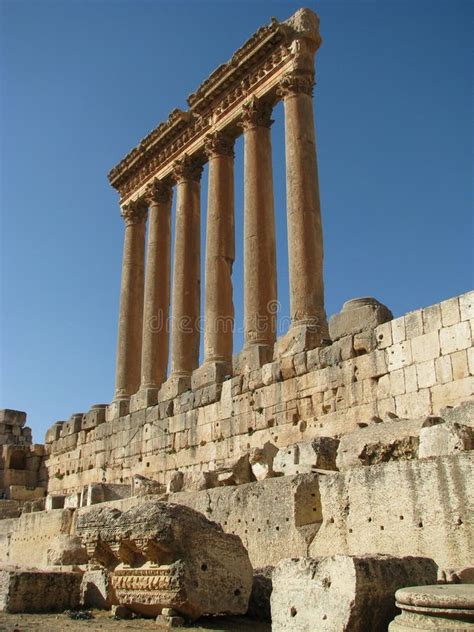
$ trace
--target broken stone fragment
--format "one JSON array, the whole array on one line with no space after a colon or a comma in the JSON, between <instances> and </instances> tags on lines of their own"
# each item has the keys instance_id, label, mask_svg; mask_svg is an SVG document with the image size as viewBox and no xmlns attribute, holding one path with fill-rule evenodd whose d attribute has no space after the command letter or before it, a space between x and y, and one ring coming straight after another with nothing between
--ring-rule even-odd
<instances>
[{"instance_id":1,"label":"broken stone fragment","mask_svg":"<svg viewBox=\"0 0 474 632\"><path fill-rule=\"evenodd\" d=\"M248 483L256 480L250 464L249 455L245 454L239 458L227 468L223 468L219 470L216 470L217 478L217 486L230 485L239 485Z\"/></svg>"},{"instance_id":2,"label":"broken stone fragment","mask_svg":"<svg viewBox=\"0 0 474 632\"><path fill-rule=\"evenodd\" d=\"M473 449L474 445L474 436L473 429L469 426L461 424L455 421L449 421L433 425L430 423L423 426L420 431L419 458L425 458L456 454L460 452Z\"/></svg>"},{"instance_id":3,"label":"broken stone fragment","mask_svg":"<svg viewBox=\"0 0 474 632\"><path fill-rule=\"evenodd\" d=\"M280 449L274 461L274 469L279 472L285 475L291 475L303 473L310 473L316 470L329 470L333 471L337 469L336 462L337 451L339 444L339 440L331 437L319 437L308 442L300 442L284 448Z\"/></svg>"},{"instance_id":4,"label":"broken stone fragment","mask_svg":"<svg viewBox=\"0 0 474 632\"><path fill-rule=\"evenodd\" d=\"M398 588L414 584L432 583L436 575L436 564L428 558L415 557L397 558L383 555L369 556L356 556L336 555L331 557L313 558L301 558L285 560L276 566L272 574L273 590L271 598L272 632L370 632L382 632L396 613L393 595Z\"/></svg>"},{"instance_id":5,"label":"broken stone fragment","mask_svg":"<svg viewBox=\"0 0 474 632\"><path fill-rule=\"evenodd\" d=\"M74 535L62 534L57 534L52 540L47 552L47 566L79 565L87 563L88 558L86 549L82 546L80 538Z\"/></svg>"},{"instance_id":6,"label":"broken stone fragment","mask_svg":"<svg viewBox=\"0 0 474 632\"><path fill-rule=\"evenodd\" d=\"M238 536L224 533L220 526L208 520L201 514L187 507L152 500L124 512L109 508L98 508L79 516L76 530L87 550L90 562L111 570L111 582L120 604L141 615L155 617L161 614L163 608L171 608L186 618L195 619L202 615L219 613L242 614L246 612L252 584L252 569L247 552Z\"/></svg>"},{"instance_id":7,"label":"broken stone fragment","mask_svg":"<svg viewBox=\"0 0 474 632\"><path fill-rule=\"evenodd\" d=\"M254 448L250 453L249 458L251 469L256 480L263 480L267 478L271 478L277 475L273 468L274 457L278 454L278 448L270 442L266 442L262 448Z\"/></svg>"},{"instance_id":8,"label":"broken stone fragment","mask_svg":"<svg viewBox=\"0 0 474 632\"><path fill-rule=\"evenodd\" d=\"M159 482L137 474L132 478L132 495L137 496L158 495L162 495L166 494L167 490L166 486Z\"/></svg>"},{"instance_id":9,"label":"broken stone fragment","mask_svg":"<svg viewBox=\"0 0 474 632\"><path fill-rule=\"evenodd\" d=\"M345 434L341 438L337 454L337 466L340 471L354 467L375 465L396 460L410 460L418 458L419 435L426 418L421 418L410 420L402 420L398 419L369 425Z\"/></svg>"}]
</instances>

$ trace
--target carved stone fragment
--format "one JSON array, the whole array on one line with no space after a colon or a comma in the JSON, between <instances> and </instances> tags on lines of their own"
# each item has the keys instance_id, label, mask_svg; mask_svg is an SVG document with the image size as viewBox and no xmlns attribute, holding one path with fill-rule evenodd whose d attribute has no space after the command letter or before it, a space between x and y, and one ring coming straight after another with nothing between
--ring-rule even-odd
<instances>
[{"instance_id":1,"label":"carved stone fragment","mask_svg":"<svg viewBox=\"0 0 474 632\"><path fill-rule=\"evenodd\" d=\"M163 608L171 608L186 618L195 619L204 614L222 613L241 614L246 612L252 584L252 569L247 553L238 536L224 533L221 527L190 508L156 501L143 504L123 513L115 509L106 508L94 510L78 517L77 532L87 549L90 561L112 571L111 581L119 603L136 613L155 617L162 613Z\"/></svg>"}]
</instances>

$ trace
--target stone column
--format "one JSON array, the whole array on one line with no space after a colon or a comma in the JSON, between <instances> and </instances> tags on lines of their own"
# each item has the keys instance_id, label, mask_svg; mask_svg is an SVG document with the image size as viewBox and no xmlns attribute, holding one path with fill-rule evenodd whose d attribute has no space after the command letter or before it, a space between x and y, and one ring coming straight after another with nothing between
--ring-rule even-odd
<instances>
[{"instance_id":1,"label":"stone column","mask_svg":"<svg viewBox=\"0 0 474 632\"><path fill-rule=\"evenodd\" d=\"M168 184L155 180L148 186L145 197L149 207L149 222L147 252L144 309L140 392L132 397L131 410L137 410L153 405L157 402L158 390L166 378L168 362L169 342L170 271L170 247L172 187Z\"/></svg>"},{"instance_id":2,"label":"stone column","mask_svg":"<svg viewBox=\"0 0 474 632\"><path fill-rule=\"evenodd\" d=\"M186 155L175 163L174 172L177 188L172 305L171 366L171 376L163 386L159 396L160 400L170 399L190 388L192 371L198 367L199 361L200 329L200 182L203 166Z\"/></svg>"},{"instance_id":3,"label":"stone column","mask_svg":"<svg viewBox=\"0 0 474 632\"><path fill-rule=\"evenodd\" d=\"M244 348L239 360L239 369L256 368L271 360L276 335L277 287L274 206L273 191L272 157L270 129L271 123L271 106L254 97L243 106L241 123L244 133Z\"/></svg>"},{"instance_id":4,"label":"stone column","mask_svg":"<svg viewBox=\"0 0 474 632\"><path fill-rule=\"evenodd\" d=\"M143 308L144 296L144 257L147 208L146 204L142 199L128 204L123 207L121 212L125 222L125 234L123 254L118 335L116 369L115 400L128 400L138 389L140 385L140 374L142 343ZM124 413L125 409L117 412Z\"/></svg>"},{"instance_id":5,"label":"stone column","mask_svg":"<svg viewBox=\"0 0 474 632\"><path fill-rule=\"evenodd\" d=\"M293 335L298 330L305 340L304 348L319 346L322 339L328 338L327 321L324 304L323 267L323 242L314 121L312 95L314 81L312 73L306 72L302 74L294 73L286 75L280 82L279 92L284 101L285 121L287 204L287 214L290 290L290 304Z\"/></svg>"},{"instance_id":6,"label":"stone column","mask_svg":"<svg viewBox=\"0 0 474 632\"><path fill-rule=\"evenodd\" d=\"M233 328L234 316L232 278L232 269L235 256L234 212L234 181L233 168L234 164L233 141L221 132L216 132L206 137L205 150L209 160L208 195L206 246L205 291L204 361L203 365L193 373L192 385L194 389L220 382L232 372Z\"/></svg>"}]
</instances>

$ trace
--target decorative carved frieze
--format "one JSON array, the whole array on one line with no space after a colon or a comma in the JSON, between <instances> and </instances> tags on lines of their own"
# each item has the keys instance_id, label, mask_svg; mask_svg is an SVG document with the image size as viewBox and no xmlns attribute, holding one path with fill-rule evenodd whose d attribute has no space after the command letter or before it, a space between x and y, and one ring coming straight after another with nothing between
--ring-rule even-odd
<instances>
[{"instance_id":1,"label":"decorative carved frieze","mask_svg":"<svg viewBox=\"0 0 474 632\"><path fill-rule=\"evenodd\" d=\"M255 127L270 127L274 122L271 118L272 108L271 104L263 101L254 96L242 105L242 114L240 123L241 127L245 130L251 129Z\"/></svg>"},{"instance_id":2,"label":"decorative carved frieze","mask_svg":"<svg viewBox=\"0 0 474 632\"><path fill-rule=\"evenodd\" d=\"M166 169L168 175L174 162L185 152L191 155L197 151L201 152L205 141L205 136L222 121L226 121L222 127L239 120L242 104L257 91L260 97L264 93L267 101L274 103L278 97L276 90L277 77L289 71L308 71L312 69L312 58L321 41L319 33L319 18L309 9L301 9L283 23L273 19L270 24L261 28L237 51L227 63L222 65L205 80L197 90L188 97L189 111L173 110L167 120L145 137L109 174L109 181L119 192L123 201L137 191L155 175Z\"/></svg>"},{"instance_id":3,"label":"decorative carved frieze","mask_svg":"<svg viewBox=\"0 0 474 632\"><path fill-rule=\"evenodd\" d=\"M141 199L135 201L131 201L121 207L121 214L125 222L126 226L142 223L142 222L146 221L147 213L147 206L145 201Z\"/></svg>"},{"instance_id":4,"label":"decorative carved frieze","mask_svg":"<svg viewBox=\"0 0 474 632\"><path fill-rule=\"evenodd\" d=\"M205 142L204 146L205 152L208 158L220 155L225 155L234 157L234 139L230 137L222 132L213 132L205 136Z\"/></svg>"},{"instance_id":5,"label":"decorative carved frieze","mask_svg":"<svg viewBox=\"0 0 474 632\"><path fill-rule=\"evenodd\" d=\"M200 181L203 169L202 163L186 154L185 153L182 157L175 161L173 168L173 176L177 184L178 183L188 181Z\"/></svg>"},{"instance_id":6,"label":"decorative carved frieze","mask_svg":"<svg viewBox=\"0 0 474 632\"><path fill-rule=\"evenodd\" d=\"M287 96L303 93L312 96L313 92L313 86L315 85L314 76L312 73L299 74L295 73L290 73L283 76L279 83L277 93L279 97L283 98Z\"/></svg>"},{"instance_id":7,"label":"decorative carved frieze","mask_svg":"<svg viewBox=\"0 0 474 632\"><path fill-rule=\"evenodd\" d=\"M149 206L154 203L164 203L169 202L172 196L172 188L169 183L162 182L155 178L147 187L145 194L145 199Z\"/></svg>"}]
</instances>

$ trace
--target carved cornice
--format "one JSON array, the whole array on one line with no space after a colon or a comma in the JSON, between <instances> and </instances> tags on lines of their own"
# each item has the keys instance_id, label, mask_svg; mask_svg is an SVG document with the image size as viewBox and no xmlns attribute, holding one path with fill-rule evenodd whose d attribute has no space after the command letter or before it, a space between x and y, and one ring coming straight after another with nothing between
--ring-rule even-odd
<instances>
[{"instance_id":1,"label":"carved cornice","mask_svg":"<svg viewBox=\"0 0 474 632\"><path fill-rule=\"evenodd\" d=\"M272 109L271 103L263 102L254 96L242 105L242 114L240 124L243 129L246 130L252 129L256 127L264 127L268 128L275 122L271 119Z\"/></svg>"},{"instance_id":2,"label":"carved cornice","mask_svg":"<svg viewBox=\"0 0 474 632\"><path fill-rule=\"evenodd\" d=\"M150 205L154 203L166 203L170 201L172 196L172 188L170 184L164 182L157 179L154 179L147 187L145 194L145 198L146 202Z\"/></svg>"},{"instance_id":3,"label":"carved cornice","mask_svg":"<svg viewBox=\"0 0 474 632\"><path fill-rule=\"evenodd\" d=\"M142 222L146 221L147 213L147 206L145 201L141 199L135 201L131 201L121 207L121 214L125 222L126 226L129 226L142 223Z\"/></svg>"},{"instance_id":4,"label":"carved cornice","mask_svg":"<svg viewBox=\"0 0 474 632\"><path fill-rule=\"evenodd\" d=\"M181 158L175 161L173 168L173 176L177 184L182 182L191 181L199 182L201 178L203 167L201 162L192 158L185 153Z\"/></svg>"},{"instance_id":5,"label":"carved cornice","mask_svg":"<svg viewBox=\"0 0 474 632\"><path fill-rule=\"evenodd\" d=\"M222 132L213 132L205 136L204 149L207 157L210 158L221 155L225 155L234 157L234 139Z\"/></svg>"},{"instance_id":6,"label":"carved cornice","mask_svg":"<svg viewBox=\"0 0 474 632\"><path fill-rule=\"evenodd\" d=\"M313 92L313 88L315 84L314 77L312 73L299 74L295 73L288 73L282 77L279 83L277 94L282 98L298 94L305 94L312 96Z\"/></svg>"},{"instance_id":7,"label":"carved cornice","mask_svg":"<svg viewBox=\"0 0 474 632\"><path fill-rule=\"evenodd\" d=\"M205 135L220 125L221 130L230 122L238 120L242 103L257 91L262 95L262 86L269 85L272 92L267 101L275 101L276 97L272 79L289 70L298 71L309 70L312 63L312 58L321 41L319 34L319 18L309 9L301 9L283 23L273 19L269 25L261 28L238 50L228 62L216 69L188 99L189 111L173 110L166 121L162 123L143 139L109 174L109 181L124 200L134 194L155 175L164 171L168 176L174 162L185 153L191 154L202 151Z\"/></svg>"}]
</instances>

